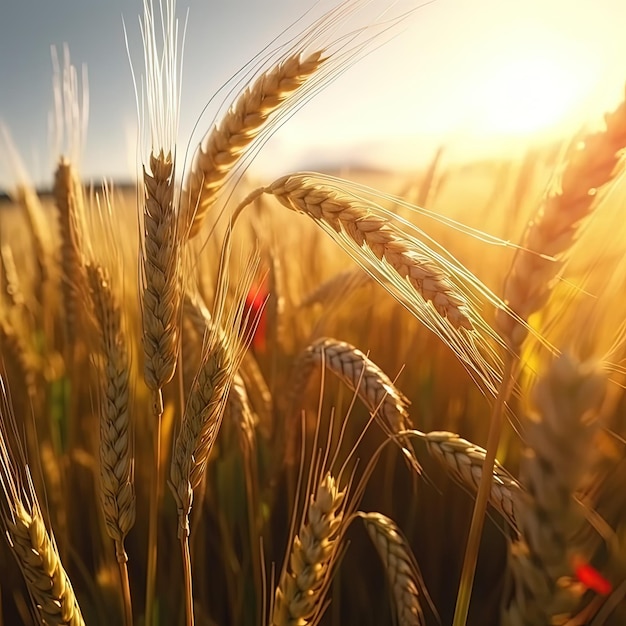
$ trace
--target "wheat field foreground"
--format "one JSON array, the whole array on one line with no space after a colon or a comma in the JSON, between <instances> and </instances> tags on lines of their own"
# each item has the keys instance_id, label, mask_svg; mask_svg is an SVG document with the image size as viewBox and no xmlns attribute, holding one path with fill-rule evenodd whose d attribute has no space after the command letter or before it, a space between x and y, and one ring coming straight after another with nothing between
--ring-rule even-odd
<instances>
[{"instance_id":1,"label":"wheat field foreground","mask_svg":"<svg viewBox=\"0 0 626 626\"><path fill-rule=\"evenodd\" d=\"M416 15L385 15L355 28L353 20L367 3L347 0L310 25L273 42L216 97L224 102L186 156L187 138L179 138L183 29L174 0L155 7L146 0L140 20L145 62L133 68L139 115L141 164L135 186L85 181L80 174L86 110L80 79L67 54L55 75L57 129L61 146L48 193L34 189L7 127L1 127L1 147L14 181L0 207L0 551L0 625L257 625L621 625L626 623L626 477L625 329L626 237L622 156L626 143L626 100L581 134L504 158L451 163L443 145L420 172L346 168L341 173L285 170L272 181L252 173L267 139L310 99Z\"/></svg>"}]
</instances>

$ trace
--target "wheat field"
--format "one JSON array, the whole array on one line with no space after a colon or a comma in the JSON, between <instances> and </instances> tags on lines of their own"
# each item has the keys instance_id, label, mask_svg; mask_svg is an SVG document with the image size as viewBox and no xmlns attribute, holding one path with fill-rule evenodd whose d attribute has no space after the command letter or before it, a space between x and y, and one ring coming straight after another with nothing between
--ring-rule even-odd
<instances>
[{"instance_id":1,"label":"wheat field","mask_svg":"<svg viewBox=\"0 0 626 626\"><path fill-rule=\"evenodd\" d=\"M57 78L59 119L69 120L49 192L34 189L7 128L1 127L1 146L13 165L14 183L0 204L0 560L0 624L295 625L620 625L626 622L626 496L620 479L625 447L625 226L621 215L626 195L621 159L626 143L626 101L607 113L593 129L507 158L450 165L443 145L424 170L411 173L357 169L317 172L286 171L274 180L261 180L249 167L281 122L363 55L399 18L339 37L334 28L359 8L359 0L349 0L254 65L186 160L177 128L181 51L175 2L156 8L146 0L141 23L146 65L133 68L141 123L141 165L135 186L84 181L80 171L81 99L76 70L67 58Z\"/></svg>"}]
</instances>

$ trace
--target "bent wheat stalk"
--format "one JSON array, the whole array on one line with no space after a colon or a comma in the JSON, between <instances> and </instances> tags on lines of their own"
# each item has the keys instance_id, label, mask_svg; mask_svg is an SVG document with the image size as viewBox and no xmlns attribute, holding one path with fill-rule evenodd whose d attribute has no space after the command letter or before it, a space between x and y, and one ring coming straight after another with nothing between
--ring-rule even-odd
<instances>
[{"instance_id":1,"label":"bent wheat stalk","mask_svg":"<svg viewBox=\"0 0 626 626\"><path fill-rule=\"evenodd\" d=\"M383 563L394 601L397 622L399 626L419 626L423 624L424 620L419 591L423 586L422 578L417 563L406 538L399 529L393 520L379 513L366 513L359 511L354 515L361 518L370 537Z\"/></svg>"},{"instance_id":2,"label":"bent wheat stalk","mask_svg":"<svg viewBox=\"0 0 626 626\"><path fill-rule=\"evenodd\" d=\"M454 328L473 329L467 302L438 265L410 242L396 226L369 211L368 207L355 198L324 186L305 175L286 175L273 182L265 191L273 196L287 208L307 215L316 221L322 222L338 233L344 234L360 248L366 248L379 260L387 263L429 302L442 317L448 319Z\"/></svg>"},{"instance_id":3,"label":"bent wheat stalk","mask_svg":"<svg viewBox=\"0 0 626 626\"><path fill-rule=\"evenodd\" d=\"M484 461L486 454L486 450L450 432L438 431L423 433L416 431L410 431L410 433L425 441L428 452L446 469L459 484L473 491L477 491L482 477ZM523 489L517 481L496 461L493 469L489 503L507 520L513 529L517 529L516 514L516 501Z\"/></svg>"},{"instance_id":4,"label":"bent wheat stalk","mask_svg":"<svg viewBox=\"0 0 626 626\"><path fill-rule=\"evenodd\" d=\"M294 367L294 378L291 394L295 401L303 392L315 365L320 362L340 379L348 388L357 393L372 415L376 416L385 433L400 441L412 467L419 472L420 468L409 440L399 433L410 428L411 423L408 412L409 401L397 388L389 377L370 359L362 352L348 343L329 338L320 338L307 347L298 359Z\"/></svg>"},{"instance_id":5,"label":"bent wheat stalk","mask_svg":"<svg viewBox=\"0 0 626 626\"><path fill-rule=\"evenodd\" d=\"M325 60L323 51L319 50L304 56L298 52L282 60L274 67L261 74L238 98L218 125L212 129L198 147L188 175L181 202L184 217L185 233L190 239L197 235L210 208L215 203L228 175L247 149L251 146L265 126L271 115L284 105L321 66Z\"/></svg>"},{"instance_id":6,"label":"bent wheat stalk","mask_svg":"<svg viewBox=\"0 0 626 626\"><path fill-rule=\"evenodd\" d=\"M595 206L598 190L614 179L618 172L618 165L626 144L626 100L616 110L605 115L605 129L586 136L567 156L560 179L545 197L525 232L521 247L516 250L513 262L504 286L504 300L519 318L514 318L503 310L497 311L497 321L499 328L511 347L517 351L528 334L528 327L521 323L545 304L561 269L565 263L567 253L575 241L584 222Z\"/></svg>"},{"instance_id":7,"label":"bent wheat stalk","mask_svg":"<svg viewBox=\"0 0 626 626\"><path fill-rule=\"evenodd\" d=\"M55 544L44 523L38 500L31 483L22 448L19 443L18 428L8 402L3 380L0 375L0 523L24 577L34 608L42 623L52 626L84 626L84 621L70 581L63 567Z\"/></svg>"}]
</instances>

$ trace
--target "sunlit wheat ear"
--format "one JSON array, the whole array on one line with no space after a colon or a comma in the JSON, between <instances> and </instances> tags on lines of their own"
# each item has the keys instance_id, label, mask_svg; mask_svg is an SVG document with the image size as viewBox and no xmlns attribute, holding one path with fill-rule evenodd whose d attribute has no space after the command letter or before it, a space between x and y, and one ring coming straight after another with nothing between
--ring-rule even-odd
<instances>
[{"instance_id":1,"label":"sunlit wheat ear","mask_svg":"<svg viewBox=\"0 0 626 626\"><path fill-rule=\"evenodd\" d=\"M270 621L271 626L302 625L317 623L318 616L322 609L323 598L329 583L333 563L337 557L340 546L341 527L344 517L346 490L340 490L333 476L329 472L314 487L305 510L305 516L290 548L289 561L283 569L275 594Z\"/></svg>"},{"instance_id":2,"label":"sunlit wheat ear","mask_svg":"<svg viewBox=\"0 0 626 626\"><path fill-rule=\"evenodd\" d=\"M143 19L140 23L144 50L145 94L139 92L134 76L137 107L143 143L143 189L139 190L140 249L139 253L143 348L144 354L144 378L152 396L152 412L154 420L153 451L148 520L148 552L146 572L145 624L153 624L158 554L158 538L157 527L161 496L161 432L164 409L162 388L174 377L179 349L182 282L181 242L178 207L175 194L176 164L176 144L178 129L181 51L179 45L175 0L160 3L160 25L156 19L151 0L143 0ZM144 159L148 151L149 157L147 165Z\"/></svg>"},{"instance_id":3,"label":"sunlit wheat ear","mask_svg":"<svg viewBox=\"0 0 626 626\"><path fill-rule=\"evenodd\" d=\"M529 225L522 241L523 248L517 250L504 287L504 299L512 311L525 321L543 306L549 297L554 284L566 260L568 252L574 243L584 222L594 207L598 189L613 180L617 173L617 167L626 144L626 101L613 112L605 115L605 129L587 136L566 155L566 160L558 182L547 194ZM504 311L497 311L497 323L500 331L513 349L518 350L528 333L528 328Z\"/></svg>"},{"instance_id":4,"label":"sunlit wheat ear","mask_svg":"<svg viewBox=\"0 0 626 626\"><path fill-rule=\"evenodd\" d=\"M148 162L143 161L143 191L140 195L141 250L140 254L141 276L141 299L143 319L144 375L147 385L154 393L156 406L162 402L159 398L163 386L172 379L176 366L180 332L179 326L182 286L181 235L177 197L175 193L176 161L176 145L179 117L180 80L182 56L178 34L175 0L169 0L160 7L161 24L159 26L150 1L146 0L141 28L144 49L145 93L140 94L134 77L138 112L142 131L142 140L149 150Z\"/></svg>"},{"instance_id":5,"label":"sunlit wheat ear","mask_svg":"<svg viewBox=\"0 0 626 626\"><path fill-rule=\"evenodd\" d=\"M180 521L179 536L188 533L187 522L193 499L193 490L199 485L208 461L208 457L218 434L233 374L232 370L233 366L229 348L222 345L212 337L208 337L206 352L190 393L180 431L175 441L170 472L170 485L177 503Z\"/></svg>"},{"instance_id":6,"label":"sunlit wheat ear","mask_svg":"<svg viewBox=\"0 0 626 626\"><path fill-rule=\"evenodd\" d=\"M389 377L370 359L362 352L348 343L329 338L321 338L308 346L298 359L294 367L294 377L292 385L293 402L296 403L304 390L315 366L321 363L338 377L348 388L357 393L372 415L377 417L384 431L394 437L411 426L408 411L409 401L397 388ZM420 468L409 441L401 435L398 438L416 470Z\"/></svg>"},{"instance_id":7,"label":"sunlit wheat ear","mask_svg":"<svg viewBox=\"0 0 626 626\"><path fill-rule=\"evenodd\" d=\"M259 365L251 352L246 350L238 371L244 383L246 392L253 404L255 411L264 425L268 426L271 421L271 414L272 396ZM200 340L215 327L211 314L199 294L186 292L184 298L183 314L194 329L198 339Z\"/></svg>"},{"instance_id":8,"label":"sunlit wheat ear","mask_svg":"<svg viewBox=\"0 0 626 626\"><path fill-rule=\"evenodd\" d=\"M22 289L19 275L16 267L12 249L9 245L0 245L0 304L4 301L8 309L16 312L23 309L25 302L25 297Z\"/></svg>"},{"instance_id":9,"label":"sunlit wheat ear","mask_svg":"<svg viewBox=\"0 0 626 626\"><path fill-rule=\"evenodd\" d=\"M274 67L261 74L238 98L222 119L206 136L197 149L187 178L181 202L184 217L185 229L190 239L198 234L208 211L215 202L230 172L242 155L254 142L272 114L287 103L309 78L318 71L324 61L323 51L317 51L303 56L298 52L282 60Z\"/></svg>"},{"instance_id":10,"label":"sunlit wheat ear","mask_svg":"<svg viewBox=\"0 0 626 626\"><path fill-rule=\"evenodd\" d=\"M78 170L88 115L88 95L85 73L81 86L76 69L70 62L69 52L66 46L63 53L63 65L59 62L55 48L51 49L54 69L53 83L55 104L54 129L56 133L56 148L60 157L56 170L53 190L57 213L61 245L61 288L64 303L67 358L71 358L75 339L80 297L84 290L84 233L85 225L83 191L79 176Z\"/></svg>"},{"instance_id":11,"label":"sunlit wheat ear","mask_svg":"<svg viewBox=\"0 0 626 626\"><path fill-rule=\"evenodd\" d=\"M23 574L36 613L43 624L80 626L84 623L72 586L62 564L52 536L45 527L36 494L33 489L22 449L16 449L19 445L18 430L13 413L9 407L3 381L0 376L0 522L11 549Z\"/></svg>"},{"instance_id":12,"label":"sunlit wheat ear","mask_svg":"<svg viewBox=\"0 0 626 626\"><path fill-rule=\"evenodd\" d=\"M142 309L143 317L144 374L147 386L154 392L162 389L173 377L176 366L180 331L179 320L182 291L182 262L176 209L174 205L174 164L172 154L161 151L157 155L151 154L149 170L144 169L144 201L143 220L144 228L142 261L143 277Z\"/></svg>"},{"instance_id":13,"label":"sunlit wheat ear","mask_svg":"<svg viewBox=\"0 0 626 626\"><path fill-rule=\"evenodd\" d=\"M179 539L189 535L188 516L192 505L194 489L200 484L207 466L208 459L219 432L231 386L244 354L249 337L242 338L239 334L244 314L245 295L248 291L257 265L257 261L251 260L245 267L235 293L234 300L229 304L225 301L228 288L228 270L225 265L221 267L212 326L205 328L202 359L188 396L179 432L175 440L170 469L170 486L178 507L179 521Z\"/></svg>"},{"instance_id":14,"label":"sunlit wheat ear","mask_svg":"<svg viewBox=\"0 0 626 626\"><path fill-rule=\"evenodd\" d=\"M266 189L286 207L309 216L314 220L328 226L337 233L344 235L354 242L359 250L370 252L377 259L388 264L420 294L426 301L431 302L436 311L456 328L473 329L469 309L464 297L450 282L442 268L433 260L414 247L398 228L386 220L370 211L365 203L358 202L355 198L324 186L305 175L295 174L278 179Z\"/></svg>"},{"instance_id":15,"label":"sunlit wheat ear","mask_svg":"<svg viewBox=\"0 0 626 626\"><path fill-rule=\"evenodd\" d=\"M485 450L451 432L439 431L424 433L412 431L418 437L424 440L428 451L459 484L473 492L477 491L483 472L483 467L485 456ZM507 521L514 530L516 526L516 502L523 488L497 461L494 466L490 495L490 503Z\"/></svg>"},{"instance_id":16,"label":"sunlit wheat ear","mask_svg":"<svg viewBox=\"0 0 626 626\"><path fill-rule=\"evenodd\" d=\"M536 385L533 394L536 413L530 415L525 431L528 447L520 468L520 479L528 491L521 495L515 509L521 538L510 546L510 566L513 577L513 592L503 610L503 624L550 624L553 616L566 614L575 609L579 598L572 585L562 584L573 576L573 560L579 558L588 559L574 539L584 521L573 496L589 466L589 442L598 426L597 414L604 395L605 380L593 367L579 364L565 354L555 360Z\"/></svg>"},{"instance_id":17,"label":"sunlit wheat ear","mask_svg":"<svg viewBox=\"0 0 626 626\"><path fill-rule=\"evenodd\" d=\"M425 622L420 597L420 591L424 586L418 566L410 546L406 538L399 529L393 520L379 513L365 513L359 511L354 515L361 518L372 541L383 563L393 598L396 618L398 626L419 626Z\"/></svg>"},{"instance_id":18,"label":"sunlit wheat ear","mask_svg":"<svg viewBox=\"0 0 626 626\"><path fill-rule=\"evenodd\" d=\"M126 559L123 547L124 538L135 523L135 495L134 490L132 433L130 415L130 355L128 350L129 342L124 326L121 304L114 289L107 271L97 264L88 264L86 269L88 285L100 343L100 349L103 359L100 369L101 390L100 409L100 479L101 501L108 534L116 543L119 558Z\"/></svg>"},{"instance_id":19,"label":"sunlit wheat ear","mask_svg":"<svg viewBox=\"0 0 626 626\"><path fill-rule=\"evenodd\" d=\"M307 215L337 242L347 254L452 350L474 380L491 394L496 395L502 375L499 357L494 351L491 342L499 342L496 334L481 317L472 290L487 290L463 268L457 267L423 242L401 229L380 206L357 193L351 193L351 183L314 174L296 173L280 178L268 186L254 192L237 207L236 214L260 192L274 195L281 204L294 211ZM465 279L471 286L460 285Z\"/></svg>"}]
</instances>

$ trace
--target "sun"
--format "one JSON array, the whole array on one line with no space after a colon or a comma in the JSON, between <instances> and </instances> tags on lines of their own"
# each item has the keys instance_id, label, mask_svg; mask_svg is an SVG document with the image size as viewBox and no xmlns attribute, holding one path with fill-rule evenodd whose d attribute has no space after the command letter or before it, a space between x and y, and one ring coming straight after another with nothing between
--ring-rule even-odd
<instances>
[{"instance_id":1,"label":"sun","mask_svg":"<svg viewBox=\"0 0 626 626\"><path fill-rule=\"evenodd\" d=\"M498 60L476 81L474 106L476 130L490 134L507 135L538 134L559 128L572 119L575 111L585 97L584 86L573 64L545 54L541 55L531 51L523 55Z\"/></svg>"}]
</instances>

